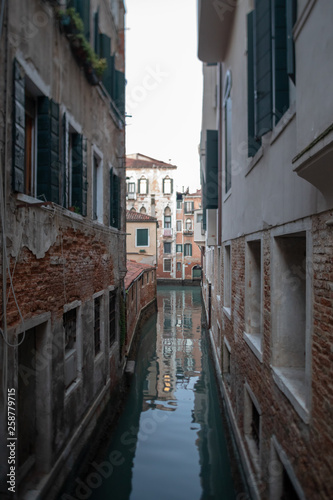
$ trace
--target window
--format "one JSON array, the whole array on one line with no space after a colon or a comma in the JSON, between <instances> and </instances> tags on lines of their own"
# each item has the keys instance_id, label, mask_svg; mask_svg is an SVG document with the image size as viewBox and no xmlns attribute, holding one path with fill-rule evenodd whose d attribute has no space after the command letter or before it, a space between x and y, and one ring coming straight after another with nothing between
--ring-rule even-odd
<instances>
[{"instance_id":1,"label":"window","mask_svg":"<svg viewBox=\"0 0 333 500\"><path fill-rule=\"evenodd\" d=\"M296 0L255 0L255 10L249 13L247 19L248 45L248 155L253 157L261 144L261 137L267 132L278 122L289 106L289 93L290 85L295 83L295 69L294 46L292 32L296 17Z\"/></svg>"},{"instance_id":2,"label":"window","mask_svg":"<svg viewBox=\"0 0 333 500\"><path fill-rule=\"evenodd\" d=\"M188 201L186 202L185 203L185 213L192 213L194 209L194 202L192 201Z\"/></svg>"},{"instance_id":3,"label":"window","mask_svg":"<svg viewBox=\"0 0 333 500\"><path fill-rule=\"evenodd\" d=\"M27 90L27 79L24 74L23 68L14 60L13 115L13 151L12 174L12 186L14 191L48 200L60 204L60 176L59 143L59 105L45 96L37 96L30 94Z\"/></svg>"},{"instance_id":4,"label":"window","mask_svg":"<svg viewBox=\"0 0 333 500\"><path fill-rule=\"evenodd\" d=\"M166 207L164 211L164 228L171 228L171 211L170 207Z\"/></svg>"},{"instance_id":5,"label":"window","mask_svg":"<svg viewBox=\"0 0 333 500\"><path fill-rule=\"evenodd\" d=\"M175 209L180 210L182 209L182 200L177 200L177 204L176 206L177 208Z\"/></svg>"},{"instance_id":6,"label":"window","mask_svg":"<svg viewBox=\"0 0 333 500\"><path fill-rule=\"evenodd\" d=\"M226 245L224 249L224 307L230 310L231 306L231 249L230 245Z\"/></svg>"},{"instance_id":7,"label":"window","mask_svg":"<svg viewBox=\"0 0 333 500\"><path fill-rule=\"evenodd\" d=\"M186 218L186 224L185 222L186 227L186 231L191 231L192 229L192 220L188 218L187 220Z\"/></svg>"},{"instance_id":8,"label":"window","mask_svg":"<svg viewBox=\"0 0 333 500\"><path fill-rule=\"evenodd\" d=\"M115 341L116 339L116 309L117 295L117 291L115 290L109 292L109 346L111 347ZM133 298L133 286L132 288L132 300Z\"/></svg>"},{"instance_id":9,"label":"window","mask_svg":"<svg viewBox=\"0 0 333 500\"><path fill-rule=\"evenodd\" d=\"M182 251L182 244L176 244L176 251L177 253L181 253Z\"/></svg>"},{"instance_id":10,"label":"window","mask_svg":"<svg viewBox=\"0 0 333 500\"><path fill-rule=\"evenodd\" d=\"M246 284L245 291L245 322L246 336L245 340L251 342L250 346L257 356L259 354L259 358L261 361L261 340L262 320L261 315L262 293L262 285L261 240L254 240L247 243L246 253L245 274L245 280Z\"/></svg>"},{"instance_id":11,"label":"window","mask_svg":"<svg viewBox=\"0 0 333 500\"><path fill-rule=\"evenodd\" d=\"M228 70L226 77L224 95L224 110L225 132L225 192L227 193L231 188L231 146L232 128L231 117L232 119L231 111L232 107L231 98L231 74Z\"/></svg>"},{"instance_id":12,"label":"window","mask_svg":"<svg viewBox=\"0 0 333 500\"><path fill-rule=\"evenodd\" d=\"M184 256L192 256L192 244L188 243L184 244Z\"/></svg>"},{"instance_id":13,"label":"window","mask_svg":"<svg viewBox=\"0 0 333 500\"><path fill-rule=\"evenodd\" d=\"M173 190L173 180L168 177L167 177L163 179L163 193L166 194L172 194Z\"/></svg>"},{"instance_id":14,"label":"window","mask_svg":"<svg viewBox=\"0 0 333 500\"><path fill-rule=\"evenodd\" d=\"M171 242L164 242L164 253L166 254L170 254L171 252Z\"/></svg>"},{"instance_id":15,"label":"window","mask_svg":"<svg viewBox=\"0 0 333 500\"><path fill-rule=\"evenodd\" d=\"M177 220L176 223L176 230L177 232L181 232L182 230L182 222L181 220Z\"/></svg>"},{"instance_id":16,"label":"window","mask_svg":"<svg viewBox=\"0 0 333 500\"><path fill-rule=\"evenodd\" d=\"M229 386L231 382L231 353L229 345L226 341L223 344L223 376Z\"/></svg>"},{"instance_id":17,"label":"window","mask_svg":"<svg viewBox=\"0 0 333 500\"><path fill-rule=\"evenodd\" d=\"M269 482L270 487L269 498L272 500L279 500L283 499L288 500L292 500L305 499L305 495L295 474L292 466L285 451L278 442L274 435L271 439L271 463L274 463L274 467L271 468Z\"/></svg>"},{"instance_id":18,"label":"window","mask_svg":"<svg viewBox=\"0 0 333 500\"><path fill-rule=\"evenodd\" d=\"M101 350L101 296L94 298L94 347L95 357Z\"/></svg>"},{"instance_id":19,"label":"window","mask_svg":"<svg viewBox=\"0 0 333 500\"><path fill-rule=\"evenodd\" d=\"M143 205L140 209L140 213L146 214L146 209Z\"/></svg>"},{"instance_id":20,"label":"window","mask_svg":"<svg viewBox=\"0 0 333 500\"><path fill-rule=\"evenodd\" d=\"M309 313L312 301L309 283L311 278L310 273L311 269L307 264L307 240L306 231L297 233L276 236L273 241L272 310L272 362L274 379L281 390L290 400L301 417L307 422L310 392L309 375L310 371L311 347L306 337L310 334L309 319Z\"/></svg>"},{"instance_id":21,"label":"window","mask_svg":"<svg viewBox=\"0 0 333 500\"><path fill-rule=\"evenodd\" d=\"M63 324L65 339L65 348L64 371L64 380L66 389L74 382L77 377L77 314L77 310L78 309L74 308L63 314Z\"/></svg>"},{"instance_id":22,"label":"window","mask_svg":"<svg viewBox=\"0 0 333 500\"><path fill-rule=\"evenodd\" d=\"M136 229L136 246L139 247L148 247L149 245L149 230L150 229L146 228L138 229Z\"/></svg>"},{"instance_id":23,"label":"window","mask_svg":"<svg viewBox=\"0 0 333 500\"><path fill-rule=\"evenodd\" d=\"M138 180L138 193L141 194L148 194L148 181L146 178L142 178Z\"/></svg>"},{"instance_id":24,"label":"window","mask_svg":"<svg viewBox=\"0 0 333 500\"><path fill-rule=\"evenodd\" d=\"M93 158L93 219L99 222L103 223L103 165L101 157L94 153Z\"/></svg>"},{"instance_id":25,"label":"window","mask_svg":"<svg viewBox=\"0 0 333 500\"><path fill-rule=\"evenodd\" d=\"M135 192L135 183L133 182L129 182L127 185L127 192L130 193L134 194Z\"/></svg>"},{"instance_id":26,"label":"window","mask_svg":"<svg viewBox=\"0 0 333 500\"><path fill-rule=\"evenodd\" d=\"M176 264L176 268L177 272L180 272L181 270L181 262L177 262Z\"/></svg>"},{"instance_id":27,"label":"window","mask_svg":"<svg viewBox=\"0 0 333 500\"><path fill-rule=\"evenodd\" d=\"M259 467L259 455L261 440L261 412L260 407L256 398L247 383L245 384L244 403L244 433L249 449L252 460L253 459L255 467L258 469Z\"/></svg>"},{"instance_id":28,"label":"window","mask_svg":"<svg viewBox=\"0 0 333 500\"><path fill-rule=\"evenodd\" d=\"M120 177L116 173L112 167L109 173L109 180L110 202L110 226L119 229L121 228L121 221L120 202L121 198L120 183ZM135 207L132 207L131 211L135 211Z\"/></svg>"},{"instance_id":29,"label":"window","mask_svg":"<svg viewBox=\"0 0 333 500\"><path fill-rule=\"evenodd\" d=\"M197 223L202 223L203 219L203 214L201 213L202 214L198 214L200 213L196 214L196 219Z\"/></svg>"},{"instance_id":30,"label":"window","mask_svg":"<svg viewBox=\"0 0 333 500\"><path fill-rule=\"evenodd\" d=\"M163 271L166 272L171 272L171 259L163 259Z\"/></svg>"}]
</instances>

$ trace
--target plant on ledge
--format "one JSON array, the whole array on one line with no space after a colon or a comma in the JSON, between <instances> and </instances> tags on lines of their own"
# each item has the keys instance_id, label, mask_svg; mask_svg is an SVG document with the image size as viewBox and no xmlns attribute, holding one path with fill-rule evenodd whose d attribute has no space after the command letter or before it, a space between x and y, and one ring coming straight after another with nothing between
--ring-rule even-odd
<instances>
[{"instance_id":1,"label":"plant on ledge","mask_svg":"<svg viewBox=\"0 0 333 500\"><path fill-rule=\"evenodd\" d=\"M83 66L85 73L87 79L91 85L97 85L107 67L107 61L103 58L99 58L84 35L84 25L80 16L74 8L69 8L64 11L62 10L58 11L58 15L61 28L65 33L70 42L72 50L79 64Z\"/></svg>"}]
</instances>

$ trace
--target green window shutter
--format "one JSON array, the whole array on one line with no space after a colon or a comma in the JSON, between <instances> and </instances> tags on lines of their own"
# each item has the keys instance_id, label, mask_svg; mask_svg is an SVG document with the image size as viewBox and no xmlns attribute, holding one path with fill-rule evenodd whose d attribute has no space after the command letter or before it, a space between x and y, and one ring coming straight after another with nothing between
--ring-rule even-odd
<instances>
[{"instance_id":1,"label":"green window shutter","mask_svg":"<svg viewBox=\"0 0 333 500\"><path fill-rule=\"evenodd\" d=\"M110 226L120 229L120 180L118 176L114 174L112 169L110 169Z\"/></svg>"},{"instance_id":2,"label":"green window shutter","mask_svg":"<svg viewBox=\"0 0 333 500\"><path fill-rule=\"evenodd\" d=\"M275 0L274 4L273 27L274 70L274 102L273 113L275 117L275 123L277 123L288 108L289 106L289 78L287 72L287 42L286 19L286 0Z\"/></svg>"},{"instance_id":3,"label":"green window shutter","mask_svg":"<svg viewBox=\"0 0 333 500\"><path fill-rule=\"evenodd\" d=\"M248 83L247 87L248 91L248 156L250 157L254 156L260 147L260 142L255 136L255 93L254 70L255 59L254 40L254 10L247 15L247 28L248 50L247 59Z\"/></svg>"},{"instance_id":4,"label":"green window shutter","mask_svg":"<svg viewBox=\"0 0 333 500\"><path fill-rule=\"evenodd\" d=\"M150 193L149 192L149 179L147 179L146 186L146 194Z\"/></svg>"},{"instance_id":5,"label":"green window shutter","mask_svg":"<svg viewBox=\"0 0 333 500\"><path fill-rule=\"evenodd\" d=\"M59 203L59 188L60 172L59 149L59 105L46 97L38 97L37 105L38 109L37 140L37 196L45 196L46 200Z\"/></svg>"},{"instance_id":6,"label":"green window shutter","mask_svg":"<svg viewBox=\"0 0 333 500\"><path fill-rule=\"evenodd\" d=\"M105 88L111 97L113 97L114 90L115 86L114 79L115 78L114 61L115 57L111 55L111 38L104 34L100 34L99 37L100 42L99 43L100 50L99 54L101 58L105 58L107 62L107 67L103 74L102 81Z\"/></svg>"},{"instance_id":7,"label":"green window shutter","mask_svg":"<svg viewBox=\"0 0 333 500\"><path fill-rule=\"evenodd\" d=\"M78 207L79 211L83 216L87 216L87 143L81 134L74 133L76 134L72 134L72 206Z\"/></svg>"},{"instance_id":8,"label":"green window shutter","mask_svg":"<svg viewBox=\"0 0 333 500\"><path fill-rule=\"evenodd\" d=\"M286 0L286 16L287 46L287 73L295 84L295 50L292 31L297 17L297 0Z\"/></svg>"},{"instance_id":9,"label":"green window shutter","mask_svg":"<svg viewBox=\"0 0 333 500\"><path fill-rule=\"evenodd\" d=\"M229 191L231 187L231 173L232 175L231 169L232 163L231 163L232 133L232 103L230 95L225 102L225 192Z\"/></svg>"},{"instance_id":10,"label":"green window shutter","mask_svg":"<svg viewBox=\"0 0 333 500\"><path fill-rule=\"evenodd\" d=\"M69 141L68 132L68 124L66 116L66 113L64 113L62 119L62 166L63 164L62 173L63 171L62 178L62 195L63 201L62 205L66 207L68 199L67 192L68 188L67 167L69 158L68 157L68 139Z\"/></svg>"},{"instance_id":11,"label":"green window shutter","mask_svg":"<svg viewBox=\"0 0 333 500\"><path fill-rule=\"evenodd\" d=\"M74 7L75 9L79 14L82 19L84 26L84 35L89 42L90 38L90 0L74 0Z\"/></svg>"},{"instance_id":12,"label":"green window shutter","mask_svg":"<svg viewBox=\"0 0 333 500\"><path fill-rule=\"evenodd\" d=\"M123 72L116 70L115 71L115 90L114 97L115 103L119 110L122 115L124 115L125 111L125 76Z\"/></svg>"},{"instance_id":13,"label":"green window shutter","mask_svg":"<svg viewBox=\"0 0 333 500\"><path fill-rule=\"evenodd\" d=\"M14 191L24 193L25 151L25 83L23 71L15 58L14 62L13 73L13 145L12 168L12 187Z\"/></svg>"},{"instance_id":14,"label":"green window shutter","mask_svg":"<svg viewBox=\"0 0 333 500\"><path fill-rule=\"evenodd\" d=\"M218 208L218 132L215 130L206 130L206 172L203 197L204 199L204 204L206 209L214 209Z\"/></svg>"},{"instance_id":15,"label":"green window shutter","mask_svg":"<svg viewBox=\"0 0 333 500\"><path fill-rule=\"evenodd\" d=\"M137 239L136 246L148 246L148 229L144 228L146 229L137 229Z\"/></svg>"},{"instance_id":16,"label":"green window shutter","mask_svg":"<svg viewBox=\"0 0 333 500\"><path fill-rule=\"evenodd\" d=\"M165 192L165 179L163 179L162 182L162 191L164 195Z\"/></svg>"},{"instance_id":17,"label":"green window shutter","mask_svg":"<svg viewBox=\"0 0 333 500\"><path fill-rule=\"evenodd\" d=\"M267 0L256 0L255 6L255 95L256 99L255 104L255 135L259 138L272 129L272 44L271 21L271 2Z\"/></svg>"},{"instance_id":18,"label":"green window shutter","mask_svg":"<svg viewBox=\"0 0 333 500\"><path fill-rule=\"evenodd\" d=\"M99 7L98 9L94 14L94 49L97 55L101 54L100 53L100 43L99 24Z\"/></svg>"},{"instance_id":19,"label":"green window shutter","mask_svg":"<svg viewBox=\"0 0 333 500\"><path fill-rule=\"evenodd\" d=\"M137 188L137 193L140 194L141 194L140 189L140 179L138 179Z\"/></svg>"},{"instance_id":20,"label":"green window shutter","mask_svg":"<svg viewBox=\"0 0 333 500\"><path fill-rule=\"evenodd\" d=\"M173 179L171 179L171 195L173 192Z\"/></svg>"}]
</instances>

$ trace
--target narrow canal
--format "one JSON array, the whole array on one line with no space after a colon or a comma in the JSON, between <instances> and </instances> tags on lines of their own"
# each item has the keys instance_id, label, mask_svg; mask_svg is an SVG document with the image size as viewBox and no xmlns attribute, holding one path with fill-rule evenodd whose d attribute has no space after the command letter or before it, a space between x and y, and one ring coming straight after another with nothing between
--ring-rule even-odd
<instances>
[{"instance_id":1,"label":"narrow canal","mask_svg":"<svg viewBox=\"0 0 333 500\"><path fill-rule=\"evenodd\" d=\"M239 480L235 458L230 459L230 447L224 421L222 417L218 394L204 328L202 328L202 307L200 287L187 287L181 288L159 287L158 292L158 312L145 323L141 333L137 354L135 371L123 411L109 442L103 444L103 453L90 463L90 469L83 481L89 491L87 498L94 500L221 500L246 498Z\"/></svg>"}]
</instances>

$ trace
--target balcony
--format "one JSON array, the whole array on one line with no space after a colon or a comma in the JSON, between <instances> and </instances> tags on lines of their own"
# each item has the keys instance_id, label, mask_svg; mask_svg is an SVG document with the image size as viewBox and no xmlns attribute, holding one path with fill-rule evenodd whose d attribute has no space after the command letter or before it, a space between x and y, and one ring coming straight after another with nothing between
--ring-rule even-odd
<instances>
[{"instance_id":1,"label":"balcony","mask_svg":"<svg viewBox=\"0 0 333 500\"><path fill-rule=\"evenodd\" d=\"M134 193L130 192L132 193L127 193L127 198L130 200L135 200L136 198L136 193Z\"/></svg>"},{"instance_id":2,"label":"balcony","mask_svg":"<svg viewBox=\"0 0 333 500\"><path fill-rule=\"evenodd\" d=\"M172 228L163 228L163 237L172 237L173 233L173 232Z\"/></svg>"}]
</instances>

